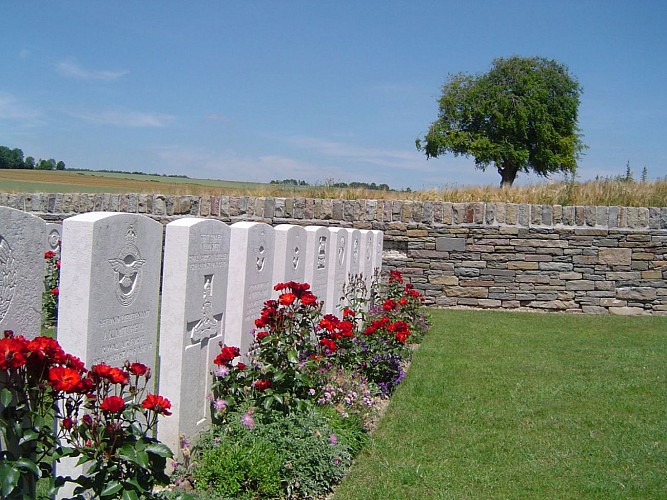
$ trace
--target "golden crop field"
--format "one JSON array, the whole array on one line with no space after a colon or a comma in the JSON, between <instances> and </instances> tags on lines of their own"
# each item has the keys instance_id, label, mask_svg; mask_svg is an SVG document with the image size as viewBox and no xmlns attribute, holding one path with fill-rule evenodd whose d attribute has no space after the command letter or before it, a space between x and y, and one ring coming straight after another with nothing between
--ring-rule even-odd
<instances>
[{"instance_id":1,"label":"golden crop field","mask_svg":"<svg viewBox=\"0 0 667 500\"><path fill-rule=\"evenodd\" d=\"M18 170L1 169L0 174L0 192L111 192L156 193L170 195L210 195L294 197L358 199L401 199L427 201L468 202L488 201L517 203L575 205L667 207L667 179L645 182L624 181L607 179L582 182L546 182L502 189L494 186L483 186L445 187L438 189L408 192L384 191L332 187L326 184L311 186L287 186L264 183L254 183L161 176L157 175L101 172Z\"/></svg>"}]
</instances>

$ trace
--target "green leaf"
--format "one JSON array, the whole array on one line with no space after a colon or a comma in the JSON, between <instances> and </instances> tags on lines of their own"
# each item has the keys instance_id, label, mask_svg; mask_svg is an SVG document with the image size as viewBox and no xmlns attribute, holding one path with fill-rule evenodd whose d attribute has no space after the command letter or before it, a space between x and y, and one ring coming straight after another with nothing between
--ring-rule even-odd
<instances>
[{"instance_id":1,"label":"green leaf","mask_svg":"<svg viewBox=\"0 0 667 500\"><path fill-rule=\"evenodd\" d=\"M136 492L132 490L123 490L122 496L122 500L138 500L139 498Z\"/></svg>"},{"instance_id":2,"label":"green leaf","mask_svg":"<svg viewBox=\"0 0 667 500\"><path fill-rule=\"evenodd\" d=\"M3 407L5 407L9 406L12 401L12 395L11 391L7 388L3 388L0 392L0 403L1 403Z\"/></svg>"},{"instance_id":3,"label":"green leaf","mask_svg":"<svg viewBox=\"0 0 667 500\"><path fill-rule=\"evenodd\" d=\"M149 464L149 459L148 455L145 451L141 450L143 451L138 451L136 454L136 463L143 468L148 468Z\"/></svg>"},{"instance_id":4,"label":"green leaf","mask_svg":"<svg viewBox=\"0 0 667 500\"><path fill-rule=\"evenodd\" d=\"M100 497L109 497L113 496L117 493L122 489L122 484L117 481L113 481L108 483L104 489L104 490L100 492Z\"/></svg>"},{"instance_id":5,"label":"green leaf","mask_svg":"<svg viewBox=\"0 0 667 500\"><path fill-rule=\"evenodd\" d=\"M26 458L21 458L15 462L14 466L21 469L27 470L33 473L36 477L40 477L40 472L38 468L34 462Z\"/></svg>"},{"instance_id":6,"label":"green leaf","mask_svg":"<svg viewBox=\"0 0 667 500\"><path fill-rule=\"evenodd\" d=\"M156 442L158 443L152 443L147 446L146 449L147 452L152 454L166 458L172 458L173 454L172 450L166 445L162 443Z\"/></svg>"},{"instance_id":7,"label":"green leaf","mask_svg":"<svg viewBox=\"0 0 667 500\"><path fill-rule=\"evenodd\" d=\"M39 434L35 431L32 429L28 429L24 431L22 436L18 443L21 444L21 445L39 438Z\"/></svg>"},{"instance_id":8,"label":"green leaf","mask_svg":"<svg viewBox=\"0 0 667 500\"><path fill-rule=\"evenodd\" d=\"M296 350L295 349L291 349L293 350L288 351L287 356L289 362L294 364L298 363L298 354Z\"/></svg>"},{"instance_id":9,"label":"green leaf","mask_svg":"<svg viewBox=\"0 0 667 500\"><path fill-rule=\"evenodd\" d=\"M137 455L135 448L130 444L124 444L119 450L119 456L124 459L133 463L136 463Z\"/></svg>"},{"instance_id":10,"label":"green leaf","mask_svg":"<svg viewBox=\"0 0 667 500\"><path fill-rule=\"evenodd\" d=\"M3 498L8 497L11 492L15 489L18 484L20 478L20 474L18 469L14 468L8 464L4 464L0 466L0 480L2 483L2 494Z\"/></svg>"}]
</instances>

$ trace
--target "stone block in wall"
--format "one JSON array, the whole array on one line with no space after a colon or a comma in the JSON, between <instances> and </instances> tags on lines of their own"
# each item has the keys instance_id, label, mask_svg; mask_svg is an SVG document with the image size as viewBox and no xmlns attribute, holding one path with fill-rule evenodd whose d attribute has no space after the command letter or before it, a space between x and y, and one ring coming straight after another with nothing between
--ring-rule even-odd
<instances>
[{"instance_id":1,"label":"stone block in wall","mask_svg":"<svg viewBox=\"0 0 667 500\"><path fill-rule=\"evenodd\" d=\"M562 206L562 224L566 226L575 226L576 217L575 216L576 210L574 206Z\"/></svg>"},{"instance_id":2,"label":"stone block in wall","mask_svg":"<svg viewBox=\"0 0 667 500\"><path fill-rule=\"evenodd\" d=\"M467 208L466 204L462 203L452 203L452 224L462 224L466 223Z\"/></svg>"},{"instance_id":3,"label":"stone block in wall","mask_svg":"<svg viewBox=\"0 0 667 500\"><path fill-rule=\"evenodd\" d=\"M643 228L648 227L649 217L649 213L647 208L639 207L627 207L627 223L628 227L633 228Z\"/></svg>"},{"instance_id":4,"label":"stone block in wall","mask_svg":"<svg viewBox=\"0 0 667 500\"><path fill-rule=\"evenodd\" d=\"M210 215L214 217L218 217L221 215L220 210L220 197L218 196L212 196L211 198L210 209Z\"/></svg>"},{"instance_id":5,"label":"stone block in wall","mask_svg":"<svg viewBox=\"0 0 667 500\"><path fill-rule=\"evenodd\" d=\"M465 239L461 238L437 237L436 240L436 250L446 252L461 252L465 251Z\"/></svg>"},{"instance_id":6,"label":"stone block in wall","mask_svg":"<svg viewBox=\"0 0 667 500\"><path fill-rule=\"evenodd\" d=\"M584 207L584 224L587 226L593 227L597 225L597 207L592 206Z\"/></svg>"},{"instance_id":7,"label":"stone block in wall","mask_svg":"<svg viewBox=\"0 0 667 500\"><path fill-rule=\"evenodd\" d=\"M489 290L485 287L469 287L453 286L444 289L444 294L449 297L481 298L487 298Z\"/></svg>"},{"instance_id":8,"label":"stone block in wall","mask_svg":"<svg viewBox=\"0 0 667 500\"><path fill-rule=\"evenodd\" d=\"M598 263L613 266L630 266L632 259L632 250L628 248L605 248L599 248L598 259Z\"/></svg>"},{"instance_id":9,"label":"stone block in wall","mask_svg":"<svg viewBox=\"0 0 667 500\"><path fill-rule=\"evenodd\" d=\"M454 224L453 204L449 202L444 202L442 206L443 208L443 212L442 223L446 225L450 225Z\"/></svg>"},{"instance_id":10,"label":"stone block in wall","mask_svg":"<svg viewBox=\"0 0 667 500\"><path fill-rule=\"evenodd\" d=\"M655 288L643 287L630 287L626 288L616 288L616 298L623 300L647 301L651 301L655 300L657 296Z\"/></svg>"},{"instance_id":11,"label":"stone block in wall","mask_svg":"<svg viewBox=\"0 0 667 500\"><path fill-rule=\"evenodd\" d=\"M523 227L528 227L530 224L530 205L526 204L519 204L518 207L517 221L517 225Z\"/></svg>"},{"instance_id":12,"label":"stone block in wall","mask_svg":"<svg viewBox=\"0 0 667 500\"><path fill-rule=\"evenodd\" d=\"M649 313L642 308L638 307L610 307L608 310L610 314L628 316L632 316L645 315Z\"/></svg>"},{"instance_id":13,"label":"stone block in wall","mask_svg":"<svg viewBox=\"0 0 667 500\"><path fill-rule=\"evenodd\" d=\"M586 280L580 280L576 281L570 281L566 283L566 290L575 291L586 291L595 289L595 285L594 281Z\"/></svg>"},{"instance_id":14,"label":"stone block in wall","mask_svg":"<svg viewBox=\"0 0 667 500\"><path fill-rule=\"evenodd\" d=\"M441 275L443 276L430 276L428 280L431 284L437 285L448 286L458 286L459 282L459 278L455 276Z\"/></svg>"},{"instance_id":15,"label":"stone block in wall","mask_svg":"<svg viewBox=\"0 0 667 500\"><path fill-rule=\"evenodd\" d=\"M534 204L529 205L530 211L530 225L542 225L542 205Z\"/></svg>"},{"instance_id":16,"label":"stone block in wall","mask_svg":"<svg viewBox=\"0 0 667 500\"><path fill-rule=\"evenodd\" d=\"M107 211L113 212L117 212L120 211L120 195L118 194L111 194L109 197L109 203Z\"/></svg>"}]
</instances>

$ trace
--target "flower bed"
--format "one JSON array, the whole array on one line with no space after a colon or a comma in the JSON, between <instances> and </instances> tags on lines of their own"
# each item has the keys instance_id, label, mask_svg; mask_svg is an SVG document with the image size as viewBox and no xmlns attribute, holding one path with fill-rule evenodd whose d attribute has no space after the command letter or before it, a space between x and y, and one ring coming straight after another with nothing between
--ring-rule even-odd
<instances>
[{"instance_id":1,"label":"flower bed","mask_svg":"<svg viewBox=\"0 0 667 500\"><path fill-rule=\"evenodd\" d=\"M216 358L211 400L214 426L192 450L188 441L182 443L184 460L176 465L173 489L162 494L164 498L218 498L222 497L259 498L311 498L326 495L345 474L353 458L363 445L382 402L390 396L403 378L412 347L429 326L421 311L422 296L396 272L392 272L384 284L375 279L368 291L362 277L353 277L346 287L341 317L321 314L322 305L310 291L308 284L291 282L277 284L278 300L268 300L255 324L254 342L248 355L242 359L238 347L224 345Z\"/></svg>"}]
</instances>

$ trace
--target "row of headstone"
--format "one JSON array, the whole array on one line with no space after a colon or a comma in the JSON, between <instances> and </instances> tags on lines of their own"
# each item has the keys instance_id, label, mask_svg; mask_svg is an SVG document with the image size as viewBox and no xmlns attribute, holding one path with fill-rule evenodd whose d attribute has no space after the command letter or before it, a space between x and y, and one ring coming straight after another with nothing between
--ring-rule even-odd
<instances>
[{"instance_id":1,"label":"row of headstone","mask_svg":"<svg viewBox=\"0 0 667 500\"><path fill-rule=\"evenodd\" d=\"M119 366L127 361L144 363L159 375L156 389L172 402L173 415L159 423L159 438L177 451L181 434L192 438L210 423L210 392L212 363L221 342L240 347L243 354L247 352L253 339L254 320L258 318L265 301L278 295L272 288L279 282L306 282L323 304L323 313L337 313L349 275L362 274L367 281L381 265L382 232L316 226L302 227L284 224L273 227L265 223L241 222L229 225L214 219L183 218L164 226L142 214L95 212L67 218L62 225L48 224L38 217L10 208L0 207L0 330L11 329L30 338L40 335L46 251L61 251L60 293L57 337L64 350L80 358L88 367L101 362Z\"/></svg>"},{"instance_id":2,"label":"row of headstone","mask_svg":"<svg viewBox=\"0 0 667 500\"><path fill-rule=\"evenodd\" d=\"M163 256L163 225L143 215L115 213L88 213L64 220L58 332L58 339L65 350L81 358L88 366L102 362L118 366L126 360L142 362L159 374L159 392L172 402L173 415L159 423L159 438L174 450L178 450L180 435L192 437L210 424L210 394L212 361L219 350L219 342L240 347L242 353L247 352L253 339L254 320L258 318L265 301L277 295L273 288L277 282L293 281L310 283L314 294L324 301L324 313L335 313L348 275L361 273L370 277L381 264L382 232L312 226L304 228L290 225L271 226L263 223L241 222L230 225L214 219L184 218L166 225ZM158 305L161 309L158 333Z\"/></svg>"}]
</instances>

